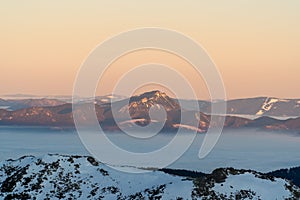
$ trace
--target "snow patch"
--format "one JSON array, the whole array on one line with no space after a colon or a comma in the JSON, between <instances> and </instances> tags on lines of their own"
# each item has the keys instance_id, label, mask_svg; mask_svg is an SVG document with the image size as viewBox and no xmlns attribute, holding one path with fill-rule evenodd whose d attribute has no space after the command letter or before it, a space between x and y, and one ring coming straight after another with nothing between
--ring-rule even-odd
<instances>
[{"instance_id":1,"label":"snow patch","mask_svg":"<svg viewBox=\"0 0 300 200\"><path fill-rule=\"evenodd\" d=\"M257 115L263 115L264 113L264 111L263 110L259 110L256 114Z\"/></svg>"},{"instance_id":2,"label":"snow patch","mask_svg":"<svg viewBox=\"0 0 300 200\"><path fill-rule=\"evenodd\" d=\"M287 99L286 99L279 99L280 102L286 102L287 103L291 101Z\"/></svg>"},{"instance_id":3,"label":"snow patch","mask_svg":"<svg viewBox=\"0 0 300 200\"><path fill-rule=\"evenodd\" d=\"M119 125L120 125L129 124L127 123L133 124L139 122L146 122L147 120L143 118L139 118L141 119L137 119L127 120L119 123ZM159 122L156 120L150 120L150 122Z\"/></svg>"},{"instance_id":4,"label":"snow patch","mask_svg":"<svg viewBox=\"0 0 300 200\"><path fill-rule=\"evenodd\" d=\"M224 184L219 183L214 186L213 190L218 193L222 194L226 194L228 196L236 194L239 191L244 190L251 191L255 192L256 196L259 196L261 200L262 199L284 199L290 197L290 193L285 187L286 182L282 179L275 179L275 181L272 181L264 179L258 179L254 174L250 173L247 173L239 175L232 176L234 175L229 175Z\"/></svg>"},{"instance_id":5,"label":"snow patch","mask_svg":"<svg viewBox=\"0 0 300 200\"><path fill-rule=\"evenodd\" d=\"M174 124L173 127L176 128L184 128L189 130L196 131L200 133L206 132L205 131L196 127L188 125L182 124Z\"/></svg>"},{"instance_id":6,"label":"snow patch","mask_svg":"<svg viewBox=\"0 0 300 200\"><path fill-rule=\"evenodd\" d=\"M8 110L10 107L11 106L0 106L0 109Z\"/></svg>"},{"instance_id":7,"label":"snow patch","mask_svg":"<svg viewBox=\"0 0 300 200\"><path fill-rule=\"evenodd\" d=\"M112 98L116 98L112 95L108 95L107 98L114 99Z\"/></svg>"},{"instance_id":8,"label":"snow patch","mask_svg":"<svg viewBox=\"0 0 300 200\"><path fill-rule=\"evenodd\" d=\"M100 101L105 103L109 102L109 99L101 99Z\"/></svg>"},{"instance_id":9,"label":"snow patch","mask_svg":"<svg viewBox=\"0 0 300 200\"><path fill-rule=\"evenodd\" d=\"M263 104L261 108L256 114L257 115L263 115L265 112L270 111L274 104L280 101L282 101L282 100L275 98L267 98Z\"/></svg>"}]
</instances>

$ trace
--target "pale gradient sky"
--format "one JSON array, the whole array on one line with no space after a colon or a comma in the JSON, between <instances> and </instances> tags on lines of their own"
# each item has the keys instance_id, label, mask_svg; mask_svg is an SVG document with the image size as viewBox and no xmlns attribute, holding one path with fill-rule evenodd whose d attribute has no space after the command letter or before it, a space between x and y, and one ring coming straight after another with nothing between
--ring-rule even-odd
<instances>
[{"instance_id":1,"label":"pale gradient sky","mask_svg":"<svg viewBox=\"0 0 300 200\"><path fill-rule=\"evenodd\" d=\"M30 0L23 1L15 0L1 1L0 8L0 23L1 27L0 40L0 78L1 82L0 95L16 93L22 93L40 95L68 95L72 94L73 83L80 66L91 50L104 40L120 32L136 28L152 26L176 30L191 37L204 47L219 68L224 81L228 98L235 98L259 96L272 96L288 98L300 98L300 83L299 79L300 69L300 0L250 0L174 1L169 0L161 1L143 1L139 0L115 1L92 0L88 1L70 0L61 1L57 0L46 1ZM127 63L140 63L152 60L137 60L131 54L131 60ZM166 61L185 69L185 66L174 58L173 61ZM150 52L149 58L156 58L167 58ZM98 93L104 94L110 90L106 88ZM203 92L201 98L207 98L207 92ZM114 67L117 72L118 67Z\"/></svg>"}]
</instances>

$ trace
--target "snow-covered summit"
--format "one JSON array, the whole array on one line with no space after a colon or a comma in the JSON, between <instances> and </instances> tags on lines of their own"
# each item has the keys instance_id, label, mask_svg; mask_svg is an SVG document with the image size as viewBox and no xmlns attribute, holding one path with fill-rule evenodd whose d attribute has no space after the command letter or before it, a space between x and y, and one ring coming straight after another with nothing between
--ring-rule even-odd
<instances>
[{"instance_id":1,"label":"snow-covered summit","mask_svg":"<svg viewBox=\"0 0 300 200\"><path fill-rule=\"evenodd\" d=\"M231 168L215 170L212 174L207 174L178 170L145 170L146 173L131 174L117 171L97 161L91 157L77 156L47 155L43 157L26 156L16 160L8 160L0 163L0 199L110 199L219 199L230 199L234 198L245 199L282 199L287 198L296 199L300 192L299 188L293 185L288 181L248 170L236 170Z\"/></svg>"}]
</instances>

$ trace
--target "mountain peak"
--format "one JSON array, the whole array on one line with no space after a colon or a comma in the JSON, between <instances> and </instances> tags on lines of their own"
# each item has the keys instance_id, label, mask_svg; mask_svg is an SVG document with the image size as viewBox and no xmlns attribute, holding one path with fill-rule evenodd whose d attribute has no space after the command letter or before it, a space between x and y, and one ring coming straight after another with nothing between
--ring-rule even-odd
<instances>
[{"instance_id":1,"label":"mountain peak","mask_svg":"<svg viewBox=\"0 0 300 200\"><path fill-rule=\"evenodd\" d=\"M167 97L169 98L166 93L162 92L158 90L154 90L152 91L146 92L142 94L133 96L130 99L130 103L134 101L139 101L143 99L144 99L145 102L145 99L157 98L160 97Z\"/></svg>"},{"instance_id":2,"label":"mountain peak","mask_svg":"<svg viewBox=\"0 0 300 200\"><path fill-rule=\"evenodd\" d=\"M160 106L165 107L163 108L167 111L172 110L176 109L174 110L180 109L180 107L179 103L175 100L171 98L165 93L158 90L154 90L154 91L147 92L137 96L132 96L129 101L129 107L132 108L140 108L140 109L149 111L150 108L155 105L160 108Z\"/></svg>"}]
</instances>

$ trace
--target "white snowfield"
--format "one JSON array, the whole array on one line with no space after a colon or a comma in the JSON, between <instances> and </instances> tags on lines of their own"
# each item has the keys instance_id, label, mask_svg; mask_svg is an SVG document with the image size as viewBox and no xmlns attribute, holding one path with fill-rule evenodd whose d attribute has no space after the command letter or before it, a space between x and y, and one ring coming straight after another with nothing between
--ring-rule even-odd
<instances>
[{"instance_id":1,"label":"white snowfield","mask_svg":"<svg viewBox=\"0 0 300 200\"><path fill-rule=\"evenodd\" d=\"M236 175L237 176L230 175L226 180L226 184L222 184L220 183L215 185L213 189L216 193L221 194L225 194L228 196L234 195L236 191L248 190L258 194L263 199L284 199L290 195L288 190L285 189L285 184L286 184L285 180L281 179L277 179L276 178L274 182L268 180L256 178L254 174L248 173L244 173L246 174Z\"/></svg>"},{"instance_id":2,"label":"white snowfield","mask_svg":"<svg viewBox=\"0 0 300 200\"><path fill-rule=\"evenodd\" d=\"M262 115L266 112L271 110L271 109L275 103L280 101L280 99L274 98L267 98L261 108L256 114L257 115Z\"/></svg>"},{"instance_id":3,"label":"white snowfield","mask_svg":"<svg viewBox=\"0 0 300 200\"><path fill-rule=\"evenodd\" d=\"M199 133L203 133L206 131L199 128L192 126L184 124L173 124L173 127L176 128L183 128L189 130L195 131Z\"/></svg>"},{"instance_id":4,"label":"white snowfield","mask_svg":"<svg viewBox=\"0 0 300 200\"><path fill-rule=\"evenodd\" d=\"M210 175L205 175L201 178L190 178L182 176L177 176L158 171L144 170L146 173L125 173L117 171L103 164L96 161L91 157L79 156L48 155L41 157L32 157L34 156L23 157L17 160L8 160L0 163L0 199L71 199L164 199L168 200L173 199L213 199L217 198L226 199L240 195L241 199L276 199L293 198L294 192L300 192L299 188L287 181L282 179L273 179L263 178L254 172L238 172L234 175L230 174L222 182L215 181L218 177L213 178L214 172ZM221 173L228 173L225 168ZM207 183L202 181L207 179Z\"/></svg>"}]
</instances>

